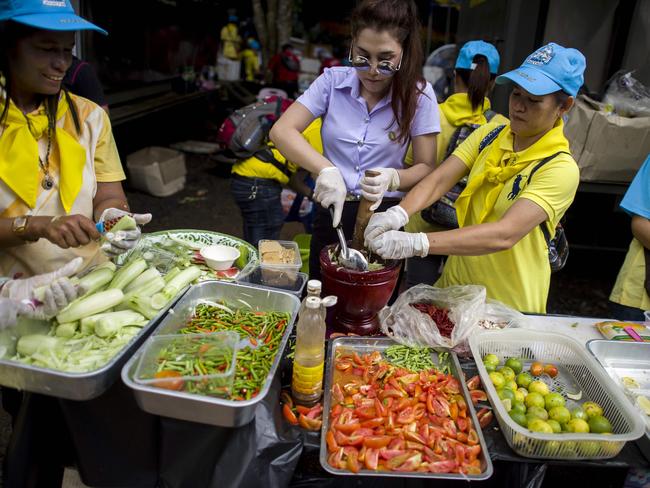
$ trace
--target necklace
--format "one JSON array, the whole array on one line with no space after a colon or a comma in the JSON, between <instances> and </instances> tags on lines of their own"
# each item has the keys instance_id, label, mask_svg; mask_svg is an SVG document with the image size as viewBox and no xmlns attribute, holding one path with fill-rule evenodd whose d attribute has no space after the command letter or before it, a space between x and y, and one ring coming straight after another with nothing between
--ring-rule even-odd
<instances>
[{"instance_id":1,"label":"necklace","mask_svg":"<svg viewBox=\"0 0 650 488\"><path fill-rule=\"evenodd\" d=\"M47 139L47 148L44 162L39 155L39 165L42 170L44 175L41 185L44 190L49 190L53 188L54 184L54 179L49 173L49 159L51 147L52 135L52 126L48 126Z\"/></svg>"}]
</instances>

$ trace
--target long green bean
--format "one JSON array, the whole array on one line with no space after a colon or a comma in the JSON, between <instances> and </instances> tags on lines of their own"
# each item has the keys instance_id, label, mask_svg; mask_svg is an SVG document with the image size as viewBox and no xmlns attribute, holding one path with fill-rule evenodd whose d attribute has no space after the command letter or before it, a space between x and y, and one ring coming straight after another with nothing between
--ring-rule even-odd
<instances>
[{"instance_id":1,"label":"long green bean","mask_svg":"<svg viewBox=\"0 0 650 488\"><path fill-rule=\"evenodd\" d=\"M437 368L431 357L432 349L425 347L410 347L402 345L395 345L387 348L384 353L389 362L397 366L414 371L418 371L434 369Z\"/></svg>"}]
</instances>

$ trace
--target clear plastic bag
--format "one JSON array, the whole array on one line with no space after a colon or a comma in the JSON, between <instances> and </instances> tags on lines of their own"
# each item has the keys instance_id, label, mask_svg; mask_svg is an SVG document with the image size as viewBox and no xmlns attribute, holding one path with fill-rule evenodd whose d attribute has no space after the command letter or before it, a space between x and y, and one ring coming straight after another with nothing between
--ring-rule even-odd
<instances>
[{"instance_id":1,"label":"clear plastic bag","mask_svg":"<svg viewBox=\"0 0 650 488\"><path fill-rule=\"evenodd\" d=\"M632 72L619 71L613 76L608 83L604 98L604 103L612 107L613 111L620 116L629 117L646 117L650 116L650 90L632 76Z\"/></svg>"},{"instance_id":2,"label":"clear plastic bag","mask_svg":"<svg viewBox=\"0 0 650 488\"><path fill-rule=\"evenodd\" d=\"M477 285L455 286L444 288L438 288L428 285L420 284L402 293L391 307L385 307L378 313L382 332L402 344L412 346L446 347L453 348L464 343L472 332L478 329L478 321L482 318L486 297L485 287ZM442 335L436 323L429 315L418 310L411 305L416 303L432 304L437 307L447 309L449 318L454 325L449 339Z\"/></svg>"},{"instance_id":3,"label":"clear plastic bag","mask_svg":"<svg viewBox=\"0 0 650 488\"><path fill-rule=\"evenodd\" d=\"M488 330L499 330L510 327L516 328L519 327L525 327L526 323L529 319L522 313L509 307L501 302L491 299L487 299L480 319L478 323L479 327Z\"/></svg>"}]
</instances>

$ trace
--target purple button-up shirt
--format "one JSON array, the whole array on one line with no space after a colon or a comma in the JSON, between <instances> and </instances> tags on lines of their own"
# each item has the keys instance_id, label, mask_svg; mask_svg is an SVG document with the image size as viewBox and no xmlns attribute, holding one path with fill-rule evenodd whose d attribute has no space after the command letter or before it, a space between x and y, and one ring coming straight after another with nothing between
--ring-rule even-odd
<instances>
[{"instance_id":1,"label":"purple button-up shirt","mask_svg":"<svg viewBox=\"0 0 650 488\"><path fill-rule=\"evenodd\" d=\"M316 117L322 117L323 121L321 132L324 156L332 162L340 171L346 184L348 192L356 195L360 194L359 182L365 170L373 168L402 168L407 144L394 141L399 129L394 117L391 105L391 90L369 113L366 102L360 94L360 82L353 67L335 67L326 69L296 101L303 105ZM439 110L432 86L427 82L422 94L418 97L415 115L412 121L410 133L411 137L440 132ZM402 197L404 192L386 192L387 197Z\"/></svg>"}]
</instances>

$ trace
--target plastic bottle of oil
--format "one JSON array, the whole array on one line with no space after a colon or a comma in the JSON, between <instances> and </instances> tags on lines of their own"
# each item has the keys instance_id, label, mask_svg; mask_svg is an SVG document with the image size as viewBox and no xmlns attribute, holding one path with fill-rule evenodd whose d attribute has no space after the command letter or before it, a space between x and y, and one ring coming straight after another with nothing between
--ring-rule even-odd
<instances>
[{"instance_id":1,"label":"plastic bottle of oil","mask_svg":"<svg viewBox=\"0 0 650 488\"><path fill-rule=\"evenodd\" d=\"M311 405L317 402L322 394L322 388L324 364L324 346L326 327L322 312L325 308L321 306L321 299L317 297L307 297L305 301L305 307L298 320L295 352L291 387L294 400L298 403L305 405Z\"/></svg>"},{"instance_id":2,"label":"plastic bottle of oil","mask_svg":"<svg viewBox=\"0 0 650 488\"><path fill-rule=\"evenodd\" d=\"M305 312L306 308L306 302L307 298L312 297L320 298L322 290L322 285L321 281L317 280L309 280L307 283L307 294L305 298L302 302L299 311L298 315L299 317ZM320 309L323 320L325 320L326 311L324 307L320 307Z\"/></svg>"}]
</instances>

